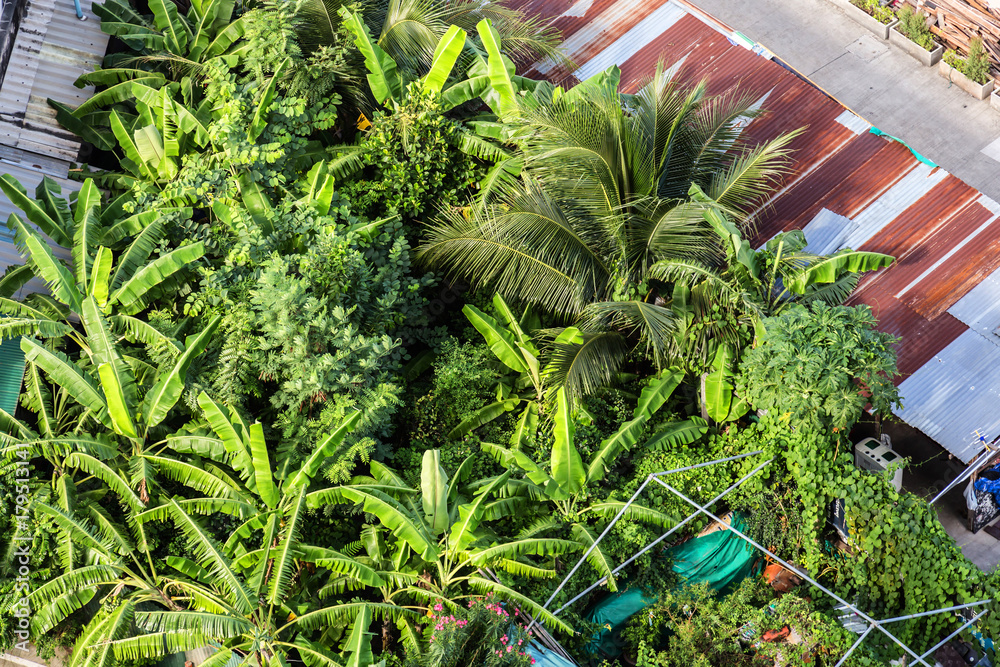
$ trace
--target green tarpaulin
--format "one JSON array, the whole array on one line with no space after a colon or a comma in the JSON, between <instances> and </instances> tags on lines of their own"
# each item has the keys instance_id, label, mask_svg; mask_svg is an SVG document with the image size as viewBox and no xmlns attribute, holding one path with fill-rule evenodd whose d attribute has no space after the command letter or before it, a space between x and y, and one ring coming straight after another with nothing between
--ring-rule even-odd
<instances>
[{"instance_id":1,"label":"green tarpaulin","mask_svg":"<svg viewBox=\"0 0 1000 667\"><path fill-rule=\"evenodd\" d=\"M758 555L752 546L728 530L720 530L705 536L689 540L666 551L666 556L673 559L673 569L677 574L682 584L695 584L706 582L713 589L725 595L750 574ZM591 652L600 652L610 657L618 656L623 649L619 634L629 618L656 601L656 597L647 595L637 588L629 588L619 593L611 595L595 606L587 616L588 621L601 624L602 628L588 647ZM740 517L734 515L733 526L742 531L744 523Z\"/></svg>"}]
</instances>

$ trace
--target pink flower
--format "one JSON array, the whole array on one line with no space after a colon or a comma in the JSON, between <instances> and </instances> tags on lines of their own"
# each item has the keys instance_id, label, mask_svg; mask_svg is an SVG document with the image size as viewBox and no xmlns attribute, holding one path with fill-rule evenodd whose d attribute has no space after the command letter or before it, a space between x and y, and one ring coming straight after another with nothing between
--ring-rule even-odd
<instances>
[{"instance_id":1,"label":"pink flower","mask_svg":"<svg viewBox=\"0 0 1000 667\"><path fill-rule=\"evenodd\" d=\"M433 608L435 611L442 611L443 609L443 605L440 603L436 604Z\"/></svg>"}]
</instances>

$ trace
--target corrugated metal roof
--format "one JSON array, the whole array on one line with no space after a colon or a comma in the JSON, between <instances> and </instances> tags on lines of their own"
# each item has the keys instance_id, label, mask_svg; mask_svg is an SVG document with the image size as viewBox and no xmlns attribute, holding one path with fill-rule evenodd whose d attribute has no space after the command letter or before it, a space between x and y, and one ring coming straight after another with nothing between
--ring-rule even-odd
<instances>
[{"instance_id":1,"label":"corrugated metal roof","mask_svg":"<svg viewBox=\"0 0 1000 667\"><path fill-rule=\"evenodd\" d=\"M803 229L807 242L806 250L818 254L828 254L834 252L844 246L844 242L848 235L852 232L856 225L851 219L823 208Z\"/></svg>"},{"instance_id":2,"label":"corrugated metal roof","mask_svg":"<svg viewBox=\"0 0 1000 667\"><path fill-rule=\"evenodd\" d=\"M550 71L549 76L583 78L616 63L622 69L622 90L632 93L652 75L659 60L671 64L683 61L676 75L689 83L707 79L711 94L732 93L758 99L766 94L766 114L750 123L743 132L751 141L765 141L803 126L808 130L793 141L794 167L755 214L757 246L781 231L805 228L811 247L824 251L847 247L891 253L898 259L891 268L866 276L851 302L871 305L883 330L901 338L897 347L905 409L899 415L966 461L974 450L973 430L1000 435L1000 338L992 334L1000 324L1000 207L944 170L921 163L904 145L869 133L870 124L793 72L748 48L726 27L682 0L572 2L568 0L532 0L518 3L528 11L556 19L556 24L568 30L567 54L579 68L574 72Z\"/></svg>"},{"instance_id":3,"label":"corrugated metal roof","mask_svg":"<svg viewBox=\"0 0 1000 667\"><path fill-rule=\"evenodd\" d=\"M102 61L106 51L109 37L100 30L100 20L90 11L94 0L81 0L81 7L87 20L78 21L72 0L31 0L17 35L5 77L0 88L0 144L70 161L75 160L81 144L80 140L57 124L54 111L47 103L47 97L71 106L78 106L92 95L93 87L78 89L73 84L80 75L92 70Z\"/></svg>"},{"instance_id":4,"label":"corrugated metal roof","mask_svg":"<svg viewBox=\"0 0 1000 667\"><path fill-rule=\"evenodd\" d=\"M1000 346L1000 269L991 274L949 309L948 312L972 329Z\"/></svg>"},{"instance_id":5,"label":"corrugated metal roof","mask_svg":"<svg viewBox=\"0 0 1000 667\"><path fill-rule=\"evenodd\" d=\"M88 20L79 21L72 0L30 0L17 34L6 74L0 86L0 173L13 175L33 197L36 187L46 175L56 181L65 195L79 189L79 183L68 180L70 161L75 160L81 144L80 140L59 126L46 100L50 98L75 107L90 98L94 88L76 88L73 84L80 75L93 69L103 60L109 37L100 30L100 21L91 11L93 0L81 0L81 7ZM24 263L5 224L10 214L20 211L0 192L0 274L10 266ZM47 291L42 280L32 279L16 296ZM70 261L70 251L50 243L57 257Z\"/></svg>"},{"instance_id":6,"label":"corrugated metal roof","mask_svg":"<svg viewBox=\"0 0 1000 667\"><path fill-rule=\"evenodd\" d=\"M659 36L687 13L683 9L670 3L661 6L644 18L631 29L598 54L581 65L574 75L582 81L621 62L625 62L634 55L654 37ZM627 6L628 1L619 3Z\"/></svg>"},{"instance_id":7,"label":"corrugated metal roof","mask_svg":"<svg viewBox=\"0 0 1000 667\"><path fill-rule=\"evenodd\" d=\"M981 449L974 432L978 429L982 434L996 434L1000 428L1000 385L995 377L1000 366L1000 348L974 330L967 330L899 386L905 408L895 413L903 420L922 431L966 463Z\"/></svg>"}]
</instances>

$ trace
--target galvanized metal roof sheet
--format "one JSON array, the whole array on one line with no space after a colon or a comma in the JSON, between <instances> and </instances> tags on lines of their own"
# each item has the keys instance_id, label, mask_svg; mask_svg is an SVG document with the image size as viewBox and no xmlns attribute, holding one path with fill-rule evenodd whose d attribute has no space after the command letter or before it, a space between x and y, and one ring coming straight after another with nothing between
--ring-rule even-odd
<instances>
[{"instance_id":1,"label":"galvanized metal roof sheet","mask_svg":"<svg viewBox=\"0 0 1000 667\"><path fill-rule=\"evenodd\" d=\"M75 160L81 144L79 139L60 126L55 120L55 112L46 101L50 98L73 107L87 100L93 93L93 87L78 88L73 85L80 75L93 70L104 58L109 37L101 31L99 18L91 11L93 0L80 0L86 21L77 20L73 3L66 0L31 0L17 34L6 74L0 88L0 144L25 149L38 154L70 161Z\"/></svg>"},{"instance_id":2,"label":"galvanized metal roof sheet","mask_svg":"<svg viewBox=\"0 0 1000 667\"><path fill-rule=\"evenodd\" d=\"M989 275L950 308L947 311L970 328L995 344L1000 346L1000 268Z\"/></svg>"},{"instance_id":3,"label":"galvanized metal roof sheet","mask_svg":"<svg viewBox=\"0 0 1000 667\"><path fill-rule=\"evenodd\" d=\"M992 333L1000 323L1000 208L952 175L917 159L904 145L870 133L871 125L797 74L766 57L767 53L683 0L569 2L565 0L532 0L520 3L528 11L554 18L571 32L566 42L567 53L579 68L574 72L551 72L549 76L584 78L616 63L622 69L622 91L633 92L654 73L657 63L678 64L677 77L691 83L707 79L710 92L760 97L766 94L766 113L745 127L744 136L757 143L805 126L806 131L792 142L793 168L754 214L757 246L781 231L805 228L811 247L824 252L845 247L890 253L898 260L888 269L866 276L850 302L868 304L879 319L881 329L901 338L897 348L905 408L898 415L968 461L974 428L1000 435L1000 410L995 409L1000 391L1000 346Z\"/></svg>"},{"instance_id":4,"label":"galvanized metal roof sheet","mask_svg":"<svg viewBox=\"0 0 1000 667\"><path fill-rule=\"evenodd\" d=\"M967 464L981 448L975 431L985 434L997 433L1000 428L1000 385L995 378L1000 364L1000 348L974 330L967 330L899 386L902 395L904 407L896 412L897 416L927 434Z\"/></svg>"}]
</instances>

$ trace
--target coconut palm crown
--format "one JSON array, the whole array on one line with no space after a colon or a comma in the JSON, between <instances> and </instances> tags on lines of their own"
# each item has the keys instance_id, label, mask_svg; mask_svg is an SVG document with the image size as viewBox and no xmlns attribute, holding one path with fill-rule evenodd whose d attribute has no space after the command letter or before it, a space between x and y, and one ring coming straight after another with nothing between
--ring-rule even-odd
<instances>
[{"instance_id":1,"label":"coconut palm crown","mask_svg":"<svg viewBox=\"0 0 1000 667\"><path fill-rule=\"evenodd\" d=\"M708 205L689 196L693 183L711 199L710 207L725 210L742 230L750 228L750 216L790 166L788 145L796 131L752 147L741 134L747 119L760 115L751 97L709 96L705 81L694 86L681 85L661 63L651 81L633 96L619 93L617 67L583 82L587 95L553 93L547 100L537 93L519 109L525 126L514 138L519 154L494 170L496 184L485 187L480 204L471 210L445 210L418 252L422 261L517 301L534 304L577 325L570 335L555 339L555 352L561 359L561 379L576 393L588 393L611 380L628 349L627 339L637 339L661 368L669 364L675 315L669 307L670 290L649 275L650 269L663 260L692 259L706 265L724 265L726 250L704 214Z\"/></svg>"}]
</instances>

